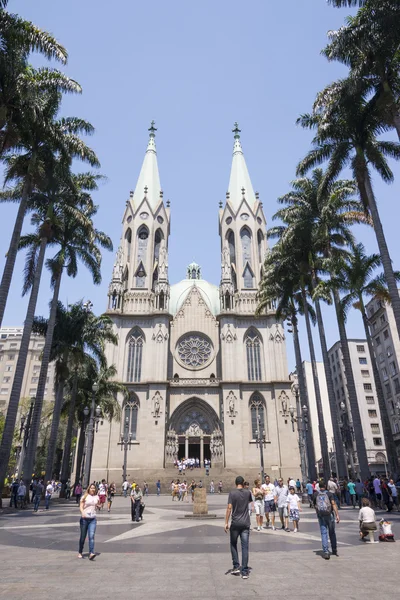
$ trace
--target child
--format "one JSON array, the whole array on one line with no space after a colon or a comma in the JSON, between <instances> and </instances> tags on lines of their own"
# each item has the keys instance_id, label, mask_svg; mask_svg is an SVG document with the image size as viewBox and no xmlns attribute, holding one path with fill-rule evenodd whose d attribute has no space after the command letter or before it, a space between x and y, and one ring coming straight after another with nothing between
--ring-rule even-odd
<instances>
[{"instance_id":1,"label":"child","mask_svg":"<svg viewBox=\"0 0 400 600\"><path fill-rule=\"evenodd\" d=\"M295 489L292 485L289 489L288 502L289 520L294 523L294 530L295 534L298 530L298 526L300 517L299 518L299 513L302 509L301 510L300 500L299 496L295 493Z\"/></svg>"}]
</instances>

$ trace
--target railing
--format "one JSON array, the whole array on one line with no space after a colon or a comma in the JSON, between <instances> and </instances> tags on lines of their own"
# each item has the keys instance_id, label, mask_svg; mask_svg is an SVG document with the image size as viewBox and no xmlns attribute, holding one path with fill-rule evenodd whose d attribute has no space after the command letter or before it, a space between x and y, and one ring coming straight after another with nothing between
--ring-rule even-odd
<instances>
[{"instance_id":1,"label":"railing","mask_svg":"<svg viewBox=\"0 0 400 600\"><path fill-rule=\"evenodd\" d=\"M175 378L168 381L171 386L193 386L214 387L219 386L221 379L211 378Z\"/></svg>"}]
</instances>

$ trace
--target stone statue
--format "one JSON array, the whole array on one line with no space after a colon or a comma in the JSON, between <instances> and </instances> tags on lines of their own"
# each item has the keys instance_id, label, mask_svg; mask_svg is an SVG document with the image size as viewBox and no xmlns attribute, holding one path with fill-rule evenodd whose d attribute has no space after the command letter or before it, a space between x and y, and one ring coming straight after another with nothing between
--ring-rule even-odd
<instances>
[{"instance_id":1,"label":"stone statue","mask_svg":"<svg viewBox=\"0 0 400 600\"><path fill-rule=\"evenodd\" d=\"M229 416L231 417L235 417L236 414L235 409L235 397L232 391L229 394L229 401L228 408Z\"/></svg>"},{"instance_id":2,"label":"stone statue","mask_svg":"<svg viewBox=\"0 0 400 600\"><path fill-rule=\"evenodd\" d=\"M224 242L222 253L222 265L221 263L222 271L222 280L229 281L231 280L231 272L230 257L230 253L229 249L228 242L226 239Z\"/></svg>"},{"instance_id":3,"label":"stone statue","mask_svg":"<svg viewBox=\"0 0 400 600\"><path fill-rule=\"evenodd\" d=\"M160 415L161 406L160 403L160 395L157 391L153 399L154 401L154 409L153 411L154 417L158 418Z\"/></svg>"},{"instance_id":4,"label":"stone statue","mask_svg":"<svg viewBox=\"0 0 400 600\"><path fill-rule=\"evenodd\" d=\"M283 414L287 414L288 404L288 398L285 392L283 391L282 391L280 396L281 400L282 410Z\"/></svg>"},{"instance_id":5,"label":"stone statue","mask_svg":"<svg viewBox=\"0 0 400 600\"><path fill-rule=\"evenodd\" d=\"M113 270L113 280L122 279L123 265L123 253L122 246L119 246L118 250L116 254L116 258Z\"/></svg>"}]
</instances>

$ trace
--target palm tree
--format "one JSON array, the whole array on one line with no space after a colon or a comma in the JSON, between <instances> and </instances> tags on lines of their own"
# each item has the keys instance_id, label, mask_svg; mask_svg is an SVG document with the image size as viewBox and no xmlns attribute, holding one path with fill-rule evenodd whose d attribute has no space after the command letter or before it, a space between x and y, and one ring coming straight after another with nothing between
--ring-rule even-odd
<instances>
[{"instance_id":1,"label":"palm tree","mask_svg":"<svg viewBox=\"0 0 400 600\"><path fill-rule=\"evenodd\" d=\"M273 250L267 255L264 265L264 271L258 294L258 305L256 314L262 314L264 310L268 309L272 302L276 302L276 319L286 319L291 323L293 330L293 339L296 362L296 371L299 385L301 404L305 405L310 415L309 402L302 364L302 359L298 328L298 314L304 314L303 301L301 294L298 290L298 283L293 278L294 270L287 272L285 276L277 272L276 265L279 261L279 249L276 245ZM310 420L308 431L308 443L306 448L308 469L308 476L312 481L317 479L315 450L313 440L312 425ZM322 410L318 410L318 415L322 439L327 450L326 433ZM307 313L315 320L315 316L312 306L308 304ZM320 399L319 384L317 378L318 395Z\"/></svg>"},{"instance_id":2,"label":"palm tree","mask_svg":"<svg viewBox=\"0 0 400 600\"><path fill-rule=\"evenodd\" d=\"M6 419L5 429L0 448L0 497L12 443L12 436L15 425L30 339L47 244L54 234L54 227L57 222L57 198L53 194L52 203L47 208L46 218L40 223L41 215L33 217L35 224L39 225L39 232L40 246L33 244L27 260L26 282L25 291L31 287L31 292L12 389ZM42 189L49 189L54 190L54 182L52 178L59 172L59 168L69 165L73 157L81 152L81 158L85 159L86 157L96 163L97 159L94 154L77 136L75 132L83 128L81 121L62 119L64 126L60 124L58 136L59 144L48 148L47 154L42 162ZM25 174L28 161L23 162L20 155L13 160L8 174L16 178ZM70 210L76 218L80 212L65 204L62 211ZM53 152L60 152L61 159L55 159ZM26 246L29 242L30 236L26 236L24 242Z\"/></svg>"},{"instance_id":3,"label":"palm tree","mask_svg":"<svg viewBox=\"0 0 400 600\"><path fill-rule=\"evenodd\" d=\"M53 350L53 334L56 323L57 310L60 319L60 308L58 302L59 291L62 274L65 269L69 276L76 277L78 270L79 258L89 269L95 284L101 284L101 254L97 245L110 250L113 246L109 237L94 228L92 218L98 210L92 203L90 196L86 190L92 190L97 188L96 181L98 177L91 174L81 174L72 178L76 188L71 190L68 186L58 192L58 198L65 201L61 204L57 230L54 235L53 241L60 246L59 251L48 263L53 275L54 290L50 308L50 316L48 322L40 321L42 334L46 336L32 421L29 444L24 469L25 478L28 479L32 471L36 449L48 369ZM57 360L57 365L62 367L58 370L56 399L54 409L48 456L50 471L52 466L63 398L63 391L68 372L66 365L67 360L61 361ZM77 207L71 211L65 209L73 197L77 204L83 205L78 215L84 218L77 218ZM51 199L45 199L45 204ZM83 334L79 329L79 335Z\"/></svg>"},{"instance_id":4,"label":"palm tree","mask_svg":"<svg viewBox=\"0 0 400 600\"><path fill-rule=\"evenodd\" d=\"M80 133L91 134L94 130L91 124L81 119L75 117L56 119L60 106L61 96L58 90L40 94L40 117L34 122L24 123L24 127L19 132L19 145L22 151L18 154L10 154L3 159L6 164L5 183L17 181L21 191L20 204L7 256L0 288L0 327L3 318L16 258L25 214L28 208L28 199L35 190L43 190L46 185L46 177L54 169L57 162L56 155L60 156L64 163L69 164L73 158L78 158L94 166L99 166L99 162L94 152L79 138ZM15 200L15 193L10 198Z\"/></svg>"},{"instance_id":5,"label":"palm tree","mask_svg":"<svg viewBox=\"0 0 400 600\"><path fill-rule=\"evenodd\" d=\"M315 104L313 113L300 117L298 121L302 126L317 130L312 143L313 147L297 168L297 173L302 176L310 169L327 161L328 163L320 193L324 192L346 166L350 167L357 185L361 200L366 210L371 214L385 276L387 282L397 328L400 338L400 298L397 288L397 284L372 185L370 170L372 166L387 183L393 182L394 177L386 158L400 159L400 143L385 141L376 138L379 134L388 130L390 125L383 123L374 103L370 101L361 94L349 94L346 82L340 81L330 87L329 94L322 93Z\"/></svg>"},{"instance_id":6,"label":"palm tree","mask_svg":"<svg viewBox=\"0 0 400 600\"><path fill-rule=\"evenodd\" d=\"M390 303L390 297L383 274L374 277L375 269L381 266L381 259L378 254L366 255L364 246L358 243L349 255L347 260L343 261L331 283L333 287L345 294L341 300L341 309L345 318L350 308L356 308L361 314L370 355L382 424L384 441L388 456L389 468L393 475L398 473L398 463L396 446L394 440L387 407L385 400L369 327L369 321L365 307L364 297L374 297L384 302ZM400 281L400 273L395 273L396 279Z\"/></svg>"},{"instance_id":7,"label":"palm tree","mask_svg":"<svg viewBox=\"0 0 400 600\"><path fill-rule=\"evenodd\" d=\"M31 22L25 20L20 17L5 10L8 4L8 0L0 0L0 51L4 51L4 47L11 42L14 47L22 48L27 52L35 51L40 53L49 59L55 59L65 64L67 60L67 52L63 46L52 36L48 33L41 30Z\"/></svg>"},{"instance_id":8,"label":"palm tree","mask_svg":"<svg viewBox=\"0 0 400 600\"><path fill-rule=\"evenodd\" d=\"M348 17L346 26L336 31L329 32L330 42L322 53L330 60L336 60L350 67L348 83L351 87L374 95L373 100L381 114L383 120L395 128L400 139L400 116L398 107L400 79L399 75L400 65L398 50L400 39L400 5L388 2L380 2L366 5L359 11L355 17Z\"/></svg>"}]
</instances>

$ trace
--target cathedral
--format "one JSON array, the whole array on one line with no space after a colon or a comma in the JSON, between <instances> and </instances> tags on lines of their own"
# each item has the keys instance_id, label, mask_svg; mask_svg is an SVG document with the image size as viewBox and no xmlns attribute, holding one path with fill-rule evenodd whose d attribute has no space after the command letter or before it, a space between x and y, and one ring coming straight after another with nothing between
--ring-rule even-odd
<instances>
[{"instance_id":1,"label":"cathedral","mask_svg":"<svg viewBox=\"0 0 400 600\"><path fill-rule=\"evenodd\" d=\"M209 459L219 478L229 473L256 475L260 472L260 439L263 447L265 471L273 477L297 477L300 473L297 431L290 417L289 405L295 404L288 375L284 330L271 303L265 315L256 316L258 286L267 249L266 220L258 193L254 191L241 145L240 130L235 123L232 164L225 204L221 203L219 213L219 232L221 244L221 278L219 286L204 280L198 263L189 264L184 278L175 284L169 281L168 243L170 234L170 205L164 202L159 173L155 139L156 129L152 121L145 156L135 189L127 200L122 220L122 234L109 287L107 315L112 319L120 343L107 347L107 360L118 368L117 378L129 389L129 399L121 399L121 419L103 423L95 435L91 479L99 480L104 477L119 484L123 473L122 440L130 440L127 456L127 474L132 479L152 481L170 473L177 458Z\"/></svg>"}]
</instances>

